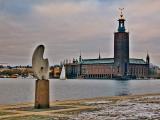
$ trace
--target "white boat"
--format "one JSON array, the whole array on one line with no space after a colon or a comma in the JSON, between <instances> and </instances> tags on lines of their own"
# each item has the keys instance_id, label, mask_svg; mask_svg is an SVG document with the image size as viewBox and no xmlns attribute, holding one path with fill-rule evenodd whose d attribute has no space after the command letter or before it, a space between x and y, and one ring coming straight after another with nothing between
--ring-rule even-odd
<instances>
[{"instance_id":1,"label":"white boat","mask_svg":"<svg viewBox=\"0 0 160 120\"><path fill-rule=\"evenodd\" d=\"M65 66L63 64L62 70L60 76L60 80L65 80L66 79L66 75Z\"/></svg>"},{"instance_id":2,"label":"white boat","mask_svg":"<svg viewBox=\"0 0 160 120\"><path fill-rule=\"evenodd\" d=\"M30 79L34 79L34 77L30 74L25 78Z\"/></svg>"}]
</instances>

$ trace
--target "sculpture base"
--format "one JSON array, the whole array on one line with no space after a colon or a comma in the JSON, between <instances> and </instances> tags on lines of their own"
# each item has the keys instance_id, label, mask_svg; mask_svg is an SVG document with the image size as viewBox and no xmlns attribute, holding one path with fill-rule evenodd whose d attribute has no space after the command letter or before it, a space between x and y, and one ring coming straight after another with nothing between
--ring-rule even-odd
<instances>
[{"instance_id":1,"label":"sculpture base","mask_svg":"<svg viewBox=\"0 0 160 120\"><path fill-rule=\"evenodd\" d=\"M49 108L49 80L36 80L35 96L35 108L38 109L42 109Z\"/></svg>"}]
</instances>

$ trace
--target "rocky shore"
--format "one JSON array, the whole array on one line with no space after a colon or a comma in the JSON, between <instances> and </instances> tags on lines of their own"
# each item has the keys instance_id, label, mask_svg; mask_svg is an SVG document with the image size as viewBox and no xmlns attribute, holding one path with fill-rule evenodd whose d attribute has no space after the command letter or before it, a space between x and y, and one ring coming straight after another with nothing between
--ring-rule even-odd
<instances>
[{"instance_id":1,"label":"rocky shore","mask_svg":"<svg viewBox=\"0 0 160 120\"><path fill-rule=\"evenodd\" d=\"M160 94L147 94L143 95L139 95L123 96L108 97L94 98L88 99L74 100L62 101L58 101L51 103L51 107L50 109L46 109L38 110L34 109L32 103L28 104L11 105L5 106L1 105L0 110L0 120L53 120L159 120L160 118Z\"/></svg>"}]
</instances>

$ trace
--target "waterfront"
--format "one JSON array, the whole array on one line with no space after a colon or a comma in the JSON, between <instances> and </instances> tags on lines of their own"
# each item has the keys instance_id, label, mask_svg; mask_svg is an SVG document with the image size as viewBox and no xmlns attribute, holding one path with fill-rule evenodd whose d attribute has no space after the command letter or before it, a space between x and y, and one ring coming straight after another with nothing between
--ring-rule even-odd
<instances>
[{"instance_id":1,"label":"waterfront","mask_svg":"<svg viewBox=\"0 0 160 120\"><path fill-rule=\"evenodd\" d=\"M76 99L89 98L105 96L111 96L132 95L137 94L154 93L159 93L160 89L160 80L131 80L127 81L107 80L82 80L76 79L68 80L62 81L64 80L51 79L50 82L50 97L51 101L60 100ZM0 79L0 104L12 104L28 102L34 102L35 86L35 80L31 79Z\"/></svg>"}]
</instances>

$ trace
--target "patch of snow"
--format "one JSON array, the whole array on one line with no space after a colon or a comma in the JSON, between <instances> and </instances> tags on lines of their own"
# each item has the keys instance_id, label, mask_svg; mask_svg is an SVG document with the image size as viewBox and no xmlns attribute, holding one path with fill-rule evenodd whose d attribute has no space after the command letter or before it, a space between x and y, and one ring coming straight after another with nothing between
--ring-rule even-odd
<instances>
[{"instance_id":1,"label":"patch of snow","mask_svg":"<svg viewBox=\"0 0 160 120\"><path fill-rule=\"evenodd\" d=\"M145 97L142 98L151 99L160 99L160 96L147 96Z\"/></svg>"},{"instance_id":2,"label":"patch of snow","mask_svg":"<svg viewBox=\"0 0 160 120\"><path fill-rule=\"evenodd\" d=\"M107 104L113 102L111 101L93 101L89 102L84 102L83 104L87 105L100 104Z\"/></svg>"},{"instance_id":3,"label":"patch of snow","mask_svg":"<svg viewBox=\"0 0 160 120\"><path fill-rule=\"evenodd\" d=\"M102 110L90 112L83 112L79 114L77 114L79 115L70 119L73 120L107 120L105 119L118 120L135 119L160 119L160 104L152 103L138 103L127 100L123 100L125 101L119 101L115 104L108 104L108 103L112 101L100 101L86 102L89 104L95 104L97 108L102 108ZM105 104L106 102L107 104ZM102 103L104 104L101 104Z\"/></svg>"}]
</instances>

